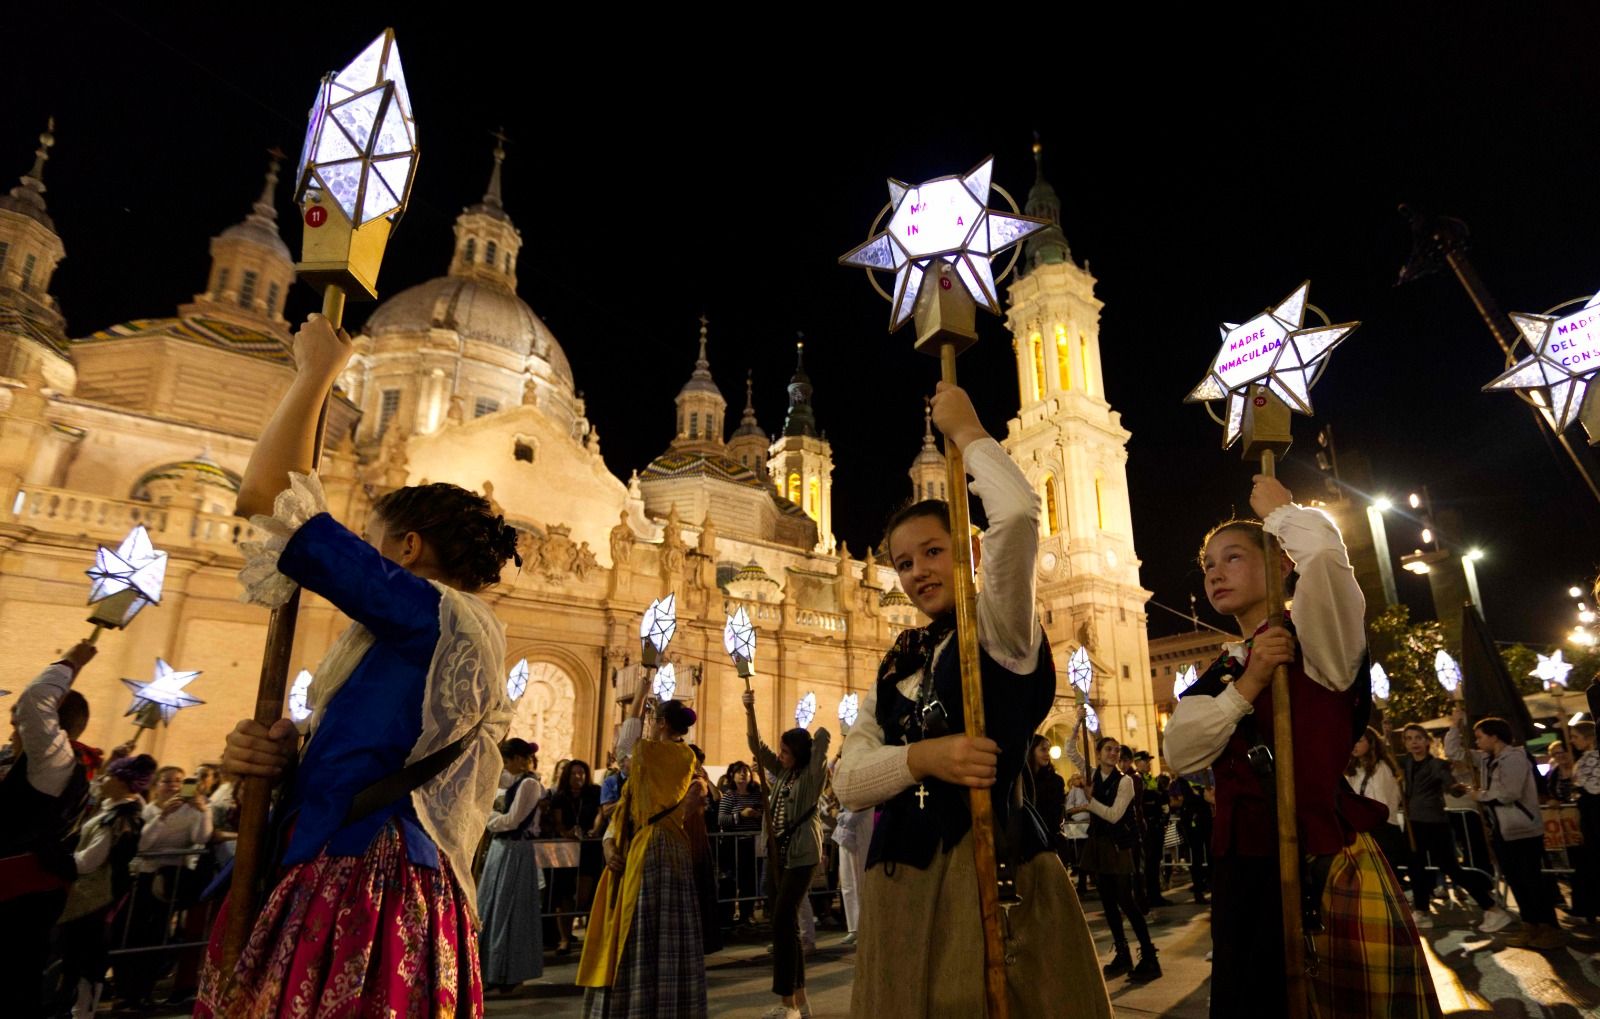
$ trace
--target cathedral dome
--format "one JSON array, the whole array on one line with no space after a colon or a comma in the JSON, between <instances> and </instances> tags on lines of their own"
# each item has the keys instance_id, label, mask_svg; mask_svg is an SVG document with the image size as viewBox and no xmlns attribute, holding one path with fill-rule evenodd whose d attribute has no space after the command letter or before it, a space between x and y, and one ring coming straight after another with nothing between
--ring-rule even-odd
<instances>
[{"instance_id":1,"label":"cathedral dome","mask_svg":"<svg viewBox=\"0 0 1600 1019\"><path fill-rule=\"evenodd\" d=\"M506 287L465 276L448 275L408 288L380 304L361 331L374 339L393 334L425 333L434 328L453 330L466 340L475 340L504 348L520 355L542 359L548 367L548 380L570 392L574 385L571 367L556 338L526 303Z\"/></svg>"}]
</instances>

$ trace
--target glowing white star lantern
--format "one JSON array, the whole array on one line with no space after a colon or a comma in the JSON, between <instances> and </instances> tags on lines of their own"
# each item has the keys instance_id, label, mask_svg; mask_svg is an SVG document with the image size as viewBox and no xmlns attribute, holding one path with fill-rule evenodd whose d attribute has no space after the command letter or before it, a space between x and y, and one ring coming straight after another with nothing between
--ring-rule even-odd
<instances>
[{"instance_id":1,"label":"glowing white star lantern","mask_svg":"<svg viewBox=\"0 0 1600 1019\"><path fill-rule=\"evenodd\" d=\"M801 728L808 728L813 720L817 710L817 699L814 692L807 692L798 702L795 711L795 717L796 725Z\"/></svg>"},{"instance_id":2,"label":"glowing white star lantern","mask_svg":"<svg viewBox=\"0 0 1600 1019\"><path fill-rule=\"evenodd\" d=\"M1436 676L1441 686L1448 692L1454 694L1461 683L1462 675L1458 664L1447 652L1441 649L1436 654L1434 665Z\"/></svg>"},{"instance_id":3,"label":"glowing white star lantern","mask_svg":"<svg viewBox=\"0 0 1600 1019\"><path fill-rule=\"evenodd\" d=\"M658 703L667 701L672 699L675 693L676 687L675 665L669 662L660 666L655 675L652 682L652 693Z\"/></svg>"},{"instance_id":4,"label":"glowing white star lantern","mask_svg":"<svg viewBox=\"0 0 1600 1019\"><path fill-rule=\"evenodd\" d=\"M1091 705L1085 704L1086 714L1085 719L1085 723L1089 731L1094 733L1098 733L1100 729L1100 721L1097 713Z\"/></svg>"},{"instance_id":5,"label":"glowing white star lantern","mask_svg":"<svg viewBox=\"0 0 1600 1019\"><path fill-rule=\"evenodd\" d=\"M309 720L312 713L308 703L309 690L314 675L308 670L301 669L291 686L287 701L289 716L292 721L298 724Z\"/></svg>"},{"instance_id":6,"label":"glowing white star lantern","mask_svg":"<svg viewBox=\"0 0 1600 1019\"><path fill-rule=\"evenodd\" d=\"M93 582L88 604L98 606L88 620L101 627L124 628L145 605L160 603L168 554L155 550L143 525L137 525L124 539L116 551L103 546L97 548L95 565L86 572Z\"/></svg>"},{"instance_id":7,"label":"glowing white star lantern","mask_svg":"<svg viewBox=\"0 0 1600 1019\"><path fill-rule=\"evenodd\" d=\"M1548 685L1559 685L1566 688L1569 674L1575 666L1563 660L1563 652L1558 649L1551 656L1537 655L1537 666L1530 672L1531 676L1541 679Z\"/></svg>"},{"instance_id":8,"label":"glowing white star lantern","mask_svg":"<svg viewBox=\"0 0 1600 1019\"><path fill-rule=\"evenodd\" d=\"M1361 323L1351 322L1327 326L1303 327L1310 282L1304 282L1282 302L1241 324L1222 323L1222 344L1204 378L1186 398L1186 402L1226 400L1224 448L1231 446L1241 435L1245 403L1250 385L1263 384L1295 411L1307 415L1313 414L1309 392L1326 366L1327 355Z\"/></svg>"},{"instance_id":9,"label":"glowing white star lantern","mask_svg":"<svg viewBox=\"0 0 1600 1019\"><path fill-rule=\"evenodd\" d=\"M910 317L926 271L937 259L953 264L959 278L974 300L996 314L1000 311L991 263L992 257L1048 225L1045 221L990 210L986 207L990 196L993 161L991 156L965 175L949 175L913 185L891 178L888 183L892 212L886 228L840 258L840 264L896 274L891 302L890 331L895 330Z\"/></svg>"},{"instance_id":10,"label":"glowing white star lantern","mask_svg":"<svg viewBox=\"0 0 1600 1019\"><path fill-rule=\"evenodd\" d=\"M848 693L841 698L838 711L839 720L846 725L855 725L859 712L859 706L858 693Z\"/></svg>"},{"instance_id":11,"label":"glowing white star lantern","mask_svg":"<svg viewBox=\"0 0 1600 1019\"><path fill-rule=\"evenodd\" d=\"M1081 646L1070 655L1068 666L1069 681L1086 699L1092 683L1093 673L1092 665L1086 648Z\"/></svg>"},{"instance_id":12,"label":"glowing white star lantern","mask_svg":"<svg viewBox=\"0 0 1600 1019\"><path fill-rule=\"evenodd\" d=\"M1557 431L1564 429L1582 414L1588 389L1600 367L1600 292L1576 312L1561 317L1515 313L1510 316L1533 352L1485 386L1484 390L1523 390L1533 392L1535 401ZM1591 443L1600 443L1600 406L1582 415Z\"/></svg>"},{"instance_id":13,"label":"glowing white star lantern","mask_svg":"<svg viewBox=\"0 0 1600 1019\"><path fill-rule=\"evenodd\" d=\"M1370 677L1372 694L1375 699L1387 701L1391 694L1391 683L1385 671L1381 664L1374 662L1370 668Z\"/></svg>"},{"instance_id":14,"label":"glowing white star lantern","mask_svg":"<svg viewBox=\"0 0 1600 1019\"><path fill-rule=\"evenodd\" d=\"M727 652L733 661L740 676L747 676L751 675L756 639L756 634L745 607L740 605L734 613L728 616L723 633L724 645Z\"/></svg>"},{"instance_id":15,"label":"glowing white star lantern","mask_svg":"<svg viewBox=\"0 0 1600 1019\"><path fill-rule=\"evenodd\" d=\"M176 671L163 659L157 657L153 679L147 683L125 678L121 681L134 692L134 700L126 715L137 715L143 710L153 707L163 722L168 724L179 710L186 707L203 704L204 702L184 692L184 688L202 673L201 671Z\"/></svg>"},{"instance_id":16,"label":"glowing white star lantern","mask_svg":"<svg viewBox=\"0 0 1600 1019\"><path fill-rule=\"evenodd\" d=\"M324 77L314 102L297 173L296 194L317 190L331 197L345 218L356 227L403 210L414 180L417 154L416 131L409 94L392 30L386 30L347 66Z\"/></svg>"},{"instance_id":17,"label":"glowing white star lantern","mask_svg":"<svg viewBox=\"0 0 1600 1019\"><path fill-rule=\"evenodd\" d=\"M1174 683L1174 697L1180 697L1199 680L1196 666L1191 665L1179 671Z\"/></svg>"},{"instance_id":18,"label":"glowing white star lantern","mask_svg":"<svg viewBox=\"0 0 1600 1019\"><path fill-rule=\"evenodd\" d=\"M510 700L517 701L525 692L528 684L530 672L526 658L522 658L513 666L508 675L506 691Z\"/></svg>"},{"instance_id":19,"label":"glowing white star lantern","mask_svg":"<svg viewBox=\"0 0 1600 1019\"><path fill-rule=\"evenodd\" d=\"M640 633L643 664L647 666L655 666L674 634L676 626L675 613L675 594L670 594L663 598L654 600L647 609L641 623Z\"/></svg>"}]
</instances>

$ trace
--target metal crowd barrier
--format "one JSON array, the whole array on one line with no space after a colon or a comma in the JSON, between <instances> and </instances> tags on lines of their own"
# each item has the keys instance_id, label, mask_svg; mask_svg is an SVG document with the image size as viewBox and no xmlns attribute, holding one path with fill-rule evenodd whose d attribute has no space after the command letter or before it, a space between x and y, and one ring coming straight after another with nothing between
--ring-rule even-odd
<instances>
[{"instance_id":1,"label":"metal crowd barrier","mask_svg":"<svg viewBox=\"0 0 1600 1019\"><path fill-rule=\"evenodd\" d=\"M210 927L219 903L215 900L197 900L211 876L195 869L201 858L211 856L210 847L192 847L182 850L143 852L134 857L135 872L130 892L123 902L113 904L112 940L109 952L113 957L204 948L208 942ZM155 864L154 872L142 873L141 864Z\"/></svg>"}]
</instances>

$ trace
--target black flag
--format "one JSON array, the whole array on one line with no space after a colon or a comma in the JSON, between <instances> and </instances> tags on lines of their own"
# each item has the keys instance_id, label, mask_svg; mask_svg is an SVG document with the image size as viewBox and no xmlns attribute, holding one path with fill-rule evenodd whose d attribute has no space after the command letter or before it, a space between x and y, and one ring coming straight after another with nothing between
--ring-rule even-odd
<instances>
[{"instance_id":1,"label":"black flag","mask_svg":"<svg viewBox=\"0 0 1600 1019\"><path fill-rule=\"evenodd\" d=\"M1461 671L1463 694L1469 725L1484 717L1495 716L1505 719L1511 727L1514 744L1522 744L1536 734L1530 714L1521 694L1517 691L1486 625L1476 608L1469 603L1463 610Z\"/></svg>"}]
</instances>

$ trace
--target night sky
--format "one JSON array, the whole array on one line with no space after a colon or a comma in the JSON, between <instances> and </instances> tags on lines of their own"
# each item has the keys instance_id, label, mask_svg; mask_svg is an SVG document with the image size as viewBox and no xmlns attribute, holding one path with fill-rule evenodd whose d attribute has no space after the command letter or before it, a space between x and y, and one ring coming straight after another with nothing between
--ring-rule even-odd
<instances>
[{"instance_id":1,"label":"night sky","mask_svg":"<svg viewBox=\"0 0 1600 1019\"><path fill-rule=\"evenodd\" d=\"M1331 423L1340 452L1368 458L1379 490L1398 496L1423 485L1463 522L1459 543L1486 549L1479 570L1489 624L1500 639L1552 643L1574 622L1566 589L1600 571L1600 509L1566 458L1515 396L1478 392L1503 366L1502 354L1451 275L1394 287L1411 242L1398 202L1469 222L1475 264L1504 309L1536 312L1600 288L1600 75L1593 55L1594 15L1498 17L1473 4L1352 22L1259 20L1250 32L1209 19L1170 24L998 23L943 46L935 22L782 26L677 12L653 25L615 8L596 25L497 14L491 5L432 5L413 17L350 5L256 25L196 5L63 4L32 7L1 68L0 175L8 187L27 167L46 114L58 118L46 196L68 252L53 285L75 337L130 318L166 315L204 285L208 238L244 216L259 189L268 146L297 154L318 76L352 58L387 22L396 26L424 149L412 206L390 245L379 286L386 295L445 272L454 217L484 191L494 127L510 136L504 203L523 233L519 290L565 347L612 471L624 478L667 446L674 395L691 370L699 314L711 318L711 364L737 422L746 368L754 368L758 415L769 433L780 430L796 332L804 332L818 418L834 445L834 530L859 553L903 497L937 363L910 352L909 332L887 335L888 306L836 258L864 238L890 175L913 181L964 170L993 153L997 181L1022 200L1033 179L1030 139L1039 130L1073 254L1098 276L1106 390L1130 431L1129 477L1142 580L1160 603L1184 610L1201 585L1192 552L1208 525L1246 505L1249 471L1199 407L1181 403L1216 351L1218 322L1248 319L1310 277L1312 303L1363 325L1334 355L1282 472L1309 492L1316 425ZM992 317L960 368L986 422L997 436L1018 405L1008 334ZM300 242L287 178L277 197L291 249ZM1430 615L1426 584L1400 572L1403 598ZM1396 555L1420 544L1415 523L1390 528ZM1152 605L1153 634L1189 626ZM290 304L291 318L315 307L304 287ZM1567 434L1600 478L1577 426ZM360 325L371 306L351 306L348 324Z\"/></svg>"}]
</instances>

